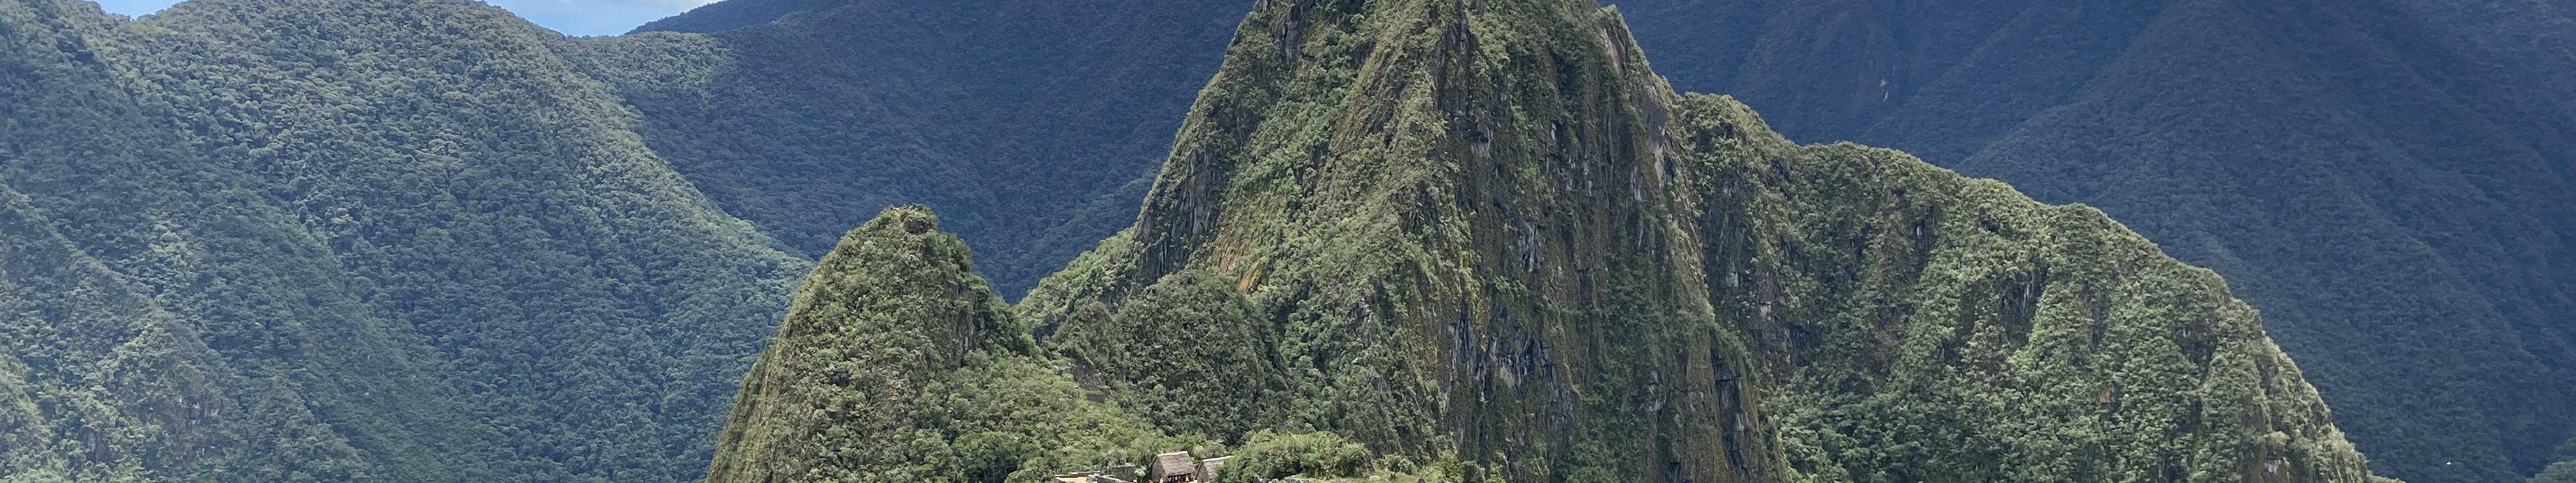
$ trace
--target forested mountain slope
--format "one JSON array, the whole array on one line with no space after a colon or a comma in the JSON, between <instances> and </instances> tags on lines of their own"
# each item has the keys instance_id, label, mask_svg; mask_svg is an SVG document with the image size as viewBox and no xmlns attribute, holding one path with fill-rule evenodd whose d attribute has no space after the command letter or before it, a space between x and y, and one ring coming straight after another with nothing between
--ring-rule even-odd
<instances>
[{"instance_id":1,"label":"forested mountain slope","mask_svg":"<svg viewBox=\"0 0 2576 483\"><path fill-rule=\"evenodd\" d=\"M1206 78L1243 3L1230 1L1140 2L1119 0L958 2L843 0L721 3L644 27L635 35L582 41L599 47L597 75L615 85L641 114L648 144L732 213L754 222L797 251L814 256L829 250L839 234L887 205L927 202L941 212L948 226L976 244L998 292L1014 298L1086 246L1130 221L1132 208L1189 99ZM706 36L678 35L660 30L713 32Z\"/></svg>"},{"instance_id":2,"label":"forested mountain slope","mask_svg":"<svg viewBox=\"0 0 2576 483\"><path fill-rule=\"evenodd\" d=\"M1349 434L1380 454L1468 462L1510 481L2367 481L2371 478L2313 390L2215 274L2179 263L2090 207L2041 205L1994 181L1965 178L1890 150L1791 144L1732 99L1677 95L1655 75L1616 14L1580 0L1260 1L1188 117L1137 223L1043 283L1018 308L1051 347L1101 379L1105 397L1171 431L1232 440L1255 428L1318 428Z\"/></svg>"},{"instance_id":3,"label":"forested mountain slope","mask_svg":"<svg viewBox=\"0 0 2576 483\"><path fill-rule=\"evenodd\" d=\"M964 242L938 230L939 219L920 206L892 208L844 237L821 261L799 290L788 316L744 382L707 477L708 482L829 481L930 481L963 482L1032 481L1075 468L1096 469L1129 461L1113 455L1140 456L1165 445L1188 445L1152 431L1150 425L1111 406L1084 399L1077 383L1056 373L1052 358L1041 356L1028 329L976 274Z\"/></svg>"},{"instance_id":4,"label":"forested mountain slope","mask_svg":"<svg viewBox=\"0 0 2576 483\"><path fill-rule=\"evenodd\" d=\"M1728 101L1670 96L1630 48L1576 49L1562 34L1625 40L1579 1L1386 1L1265 1L1228 48L1246 2L730 0L614 38L567 39L478 3L444 0L194 0L130 22L73 0L0 0L0 193L0 311L0 468L15 476L204 481L659 481L699 476L736 383L787 304L792 280L882 206L930 202L985 255L994 294L1014 297L1098 239L1136 221L1021 308L1054 348L986 365L1035 402L1068 390L1037 367L1062 353L1107 373L1101 420L1148 419L1119 452L1260 428L1345 430L1388 453L1463 458L1519 475L1843 475L1856 479L2239 475L2348 480L2359 474L2314 400L2221 286L2080 210L2043 207L1879 150L1792 147ZM2569 436L2568 167L2571 58L2565 8L2540 2L2209 0L2070 5L1638 0L1626 6L1641 38L1685 90L1740 93L1799 141L1862 139L2019 184L2044 201L2100 205L2185 259L2225 272L2275 323L2367 451L2417 481L2507 481L2540 468ZM1188 340L1199 365L1162 371L1130 365L1117 341L1165 336L1204 320L1223 321ZM962 468L1045 454L963 431L1029 431L1049 423L940 432ZM1197 114L1183 115L1226 49L1259 72L1220 76ZM1196 398L1140 400L1137 383L1196 385ZM2204 424L2217 416L2277 432L2242 441ZM1639 442L1566 429L1594 421L1657 437ZM2068 262L2114 255L2135 264L2109 274ZM1661 190L1621 172L1664 165ZM1589 122L1538 122L1493 112L1554 113ZM2066 376L2118 381L2113 387L2045 383ZM1997 393L2054 402L1997 407ZM1334 103L1380 95L1410 104Z\"/></svg>"},{"instance_id":5,"label":"forested mountain slope","mask_svg":"<svg viewBox=\"0 0 2576 483\"><path fill-rule=\"evenodd\" d=\"M35 213L17 193L0 190L0 280L0 381L0 474L8 481L105 481L147 478L157 475L188 475L183 481L291 481L300 478L351 479L365 466L345 439L331 433L292 391L278 391L275 382L247 378L206 346L194 328L161 307L124 278L52 231L52 222Z\"/></svg>"},{"instance_id":6,"label":"forested mountain slope","mask_svg":"<svg viewBox=\"0 0 2576 483\"><path fill-rule=\"evenodd\" d=\"M1853 140L1913 151L1934 163L2009 182L2043 201L2097 205L2183 259L2222 272L2264 316L2286 350L2298 357L2354 438L2388 474L2418 482L2510 482L2568 455L2556 451L2576 427L2576 255L2576 178L2576 24L2565 4L2546 2L2224 0L2079 2L1637 1L1622 2L1678 88L1733 94L1766 113L1790 138L1808 141Z\"/></svg>"},{"instance_id":7,"label":"forested mountain slope","mask_svg":"<svg viewBox=\"0 0 2576 483\"><path fill-rule=\"evenodd\" d=\"M363 309L347 278L285 212L240 190L242 178L189 148L172 122L110 76L114 70L99 57L116 45L107 35L116 23L85 2L0 1L6 97L0 97L8 129L0 132L0 172L5 172L15 219L7 243L46 253L52 272L13 268L10 277L56 279L21 302L56 308L11 321L11 357L31 365L34 388L79 383L72 391L106 391L89 404L40 404L31 426L87 424L77 432L62 426L42 445L63 448L66 475L83 479L150 476L193 481L240 479L346 479L365 474L446 471L469 450L457 440L496 436L452 400L424 345L392 334L386 321ZM106 383L73 368L114 369L119 344L148 330L167 334L127 349L170 356L158 369L182 375L203 370L211 380L167 384ZM176 406L122 416L85 412L122 401ZM181 451L150 451L131 446L164 439ZM71 290L70 274L97 288ZM67 317L73 307L96 314ZM195 385L219 386L231 396Z\"/></svg>"},{"instance_id":8,"label":"forested mountain slope","mask_svg":"<svg viewBox=\"0 0 2576 483\"><path fill-rule=\"evenodd\" d=\"M1853 140L1907 150L1940 165L2011 182L2047 202L2087 202L2120 217L2183 259L2227 274L2273 322L2287 350L2307 361L2326 397L2354 408L2343 420L2393 474L2424 481L2508 481L2540 469L2572 435L2576 356L2571 328L2568 169L2576 30L2563 6L2541 2L2231 0L1947 3L1741 0L1630 0L1639 39L1669 64L1662 72L1683 90L1732 94L1766 111L1789 138L1807 142ZM914 180L1022 169L1092 169L1105 173L1160 144L1160 132L1174 92L1123 91L1105 107L1072 115L1087 133L1127 129L1126 154L1062 157L917 175L889 175L918 165L794 166L797 160L874 150L869 159L988 159L933 151L992 140L978 123L913 124L885 121L980 109L982 97L930 97L839 87L828 81L762 82L769 98L834 100L792 103L799 119L834 119L826 132L798 132L797 123L728 131L767 110L718 116L721 106L772 102L759 95L685 95L678 104L630 93L657 126L726 118L712 127L664 130L654 141L728 207L809 253L877 206L900 202L937 203L966 238L986 248L987 267L1006 296L1124 213L1116 204L1142 187L1101 178L1041 177L1042 193L951 187L913 191ZM1018 6L989 17L866 1L732 0L638 29L713 32L725 41L661 37L651 57L761 43L830 45L854 59L907 58L1038 38L1054 59L1072 52L1120 52L1135 65L1176 67L1123 72L1139 79L1189 79L1186 46L1226 38L1199 16L1231 17L1232 2L1078 2L1062 19L1094 12L1158 20L1090 30L1099 21L1017 22ZM816 50L777 57L795 69L759 76L869 78L868 85L979 85L994 72L943 78L863 61L834 66L795 61L835 56ZM694 136L734 132L797 132L798 138L834 140L820 153L746 142L733 154L691 152L746 135ZM1103 97L1092 87L1016 81L1009 90L1042 105ZM731 63L750 56L718 55L724 62L639 62L635 65L713 66L690 76L760 70ZM652 78L620 85L728 84ZM700 110L670 109L705 99L737 99ZM827 193L789 204L777 193ZM1040 127L1042 137L1082 140Z\"/></svg>"},{"instance_id":9,"label":"forested mountain slope","mask_svg":"<svg viewBox=\"0 0 2576 483\"><path fill-rule=\"evenodd\" d=\"M246 436L194 450L240 454L242 473L208 473L148 461L151 479L472 481L681 480L700 470L734 382L784 304L787 286L809 263L771 248L774 242L716 207L651 153L632 129L634 118L607 87L577 73L556 51L573 49L567 40L488 6L463 2L198 0L129 24L81 2L1 1L16 48L8 50L13 96L6 96L6 181L60 235L138 288L164 313L246 381L236 387L285 417L273 431L305 431L296 437ZM98 426L103 435L151 431L150 418ZM190 386L118 388L166 397L185 396ZM293 444L273 451L235 446ZM114 458L94 450L75 458Z\"/></svg>"}]
</instances>

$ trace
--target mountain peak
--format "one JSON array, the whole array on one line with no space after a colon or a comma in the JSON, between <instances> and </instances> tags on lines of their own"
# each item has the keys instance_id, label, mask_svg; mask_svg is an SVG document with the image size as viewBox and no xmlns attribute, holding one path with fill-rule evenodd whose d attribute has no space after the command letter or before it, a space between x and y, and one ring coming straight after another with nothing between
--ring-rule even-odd
<instances>
[{"instance_id":1,"label":"mountain peak","mask_svg":"<svg viewBox=\"0 0 2576 483\"><path fill-rule=\"evenodd\" d=\"M1774 133L1749 109L1726 97L1676 94L1654 73L1615 9L1559 0L1317 1L1262 1L1239 29L1224 64L1191 111L1135 227L1043 283L1020 308L1048 333L1101 334L1153 319L1171 293L1207 293L1206 279L1225 280L1273 323L1240 344L1274 355L1237 380L1278 379L1304 400L1262 424L1344 431L1377 452L1464 460L1513 481L1576 477L1703 482L1874 479L1987 481L2047 479L2028 468L2075 468L2070 474L2180 479L2178 471L2304 481L2361 481L2370 477L2296 370L2262 335L2258 319L2209 272L2177 263L2094 209L2040 205L1999 182L1965 178L1897 152L1851 145L1799 146ZM1150 377L1074 348L1117 343L1087 336L1049 342L1112 379ZM2044 449L2068 444L2122 448L2108 460ZM2062 404L1990 408L2010 394L2045 394ZM2081 442L2030 436L2091 430ZM2115 432L2102 421L2137 421ZM1994 442L1968 450L1958 439ZM1981 457L2023 465L1979 465Z\"/></svg>"},{"instance_id":2,"label":"mountain peak","mask_svg":"<svg viewBox=\"0 0 2576 483\"><path fill-rule=\"evenodd\" d=\"M716 450L708 481L769 481L776 475L808 476L857 468L877 468L936 449L909 437L865 441L846 439L854 431L885 436L911 424L909 411L938 377L967 363L969 353L984 350L1027 350L1007 311L972 271L965 245L954 236L937 231L938 218L923 206L889 207L867 224L850 231L835 249L822 258L797 293L786 318L746 378Z\"/></svg>"},{"instance_id":3,"label":"mountain peak","mask_svg":"<svg viewBox=\"0 0 2576 483\"><path fill-rule=\"evenodd\" d=\"M1178 290L1168 285L1212 277L1227 280L1264 313L1286 318L1266 339L1309 342L1263 349L1287 364L1263 370L1289 384L1289 394L1326 394L1267 423L1341 430L1381 452L1474 461L1514 478L1584 474L1713 482L1781 480L1785 468L1736 376L1756 360L1726 335L1708 309L1692 225L1698 203L1678 151L1671 92L1651 73L1614 13L1579 1L1263 1L1238 31L1225 64L1192 110L1130 238L1113 240L1076 265L1131 259L1123 268L1070 270L1032 293L1024 313L1070 334L1131 317L1136 298ZM1079 317L1078 305L1103 300L1112 317Z\"/></svg>"}]
</instances>

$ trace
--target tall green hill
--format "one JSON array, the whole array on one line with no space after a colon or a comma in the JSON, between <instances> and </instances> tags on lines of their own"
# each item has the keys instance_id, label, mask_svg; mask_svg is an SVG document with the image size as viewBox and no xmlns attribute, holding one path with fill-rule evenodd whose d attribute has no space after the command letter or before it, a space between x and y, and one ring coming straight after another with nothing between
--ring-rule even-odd
<instances>
[{"instance_id":1,"label":"tall green hill","mask_svg":"<svg viewBox=\"0 0 2576 483\"><path fill-rule=\"evenodd\" d=\"M85 2L13 0L0 3L11 41L2 154L5 182L48 227L149 298L125 311L157 310L197 339L241 383L233 384L293 436L247 435L189 450L239 456L235 473L207 472L146 461L141 478L194 480L595 481L684 480L701 470L736 380L784 305L789 282L810 263L771 248L770 239L715 206L642 144L635 117L607 87L580 74L557 52L577 50L570 41L487 6L465 2L200 0L134 22L107 16ZM152 430L150 418L114 422L47 413L132 439ZM142 401L188 396L191 385L111 386ZM44 379L55 367L11 353Z\"/></svg>"},{"instance_id":2,"label":"tall green hill","mask_svg":"<svg viewBox=\"0 0 2576 483\"><path fill-rule=\"evenodd\" d=\"M106 402L188 400L186 417L217 436L151 435L167 422L58 410L38 411L36 421L92 426L63 438L88 437L92 451L70 453L69 476L82 480L148 475L187 480L295 480L290 473L328 481L360 475L457 472L456 464L472 455L461 440L498 436L456 404L424 344L393 332L387 320L365 311L349 280L283 209L240 190L242 180L186 146L184 135L149 99L119 85L102 54L114 51L113 21L85 2L13 1L0 4L0 25L9 48L0 49L9 96L0 99L8 129L0 134L0 172L5 172L16 222L8 243L45 248L55 267L91 267L43 278L62 280L76 272L97 289L69 290L64 281L42 286L24 302L55 305L57 316L13 319L12 358L33 365L36 387L68 383ZM170 361L168 371L203 371L242 402L188 385L99 385L98 375L54 374L75 367L112 368L118 339L148 329L168 332ZM82 469L137 453L119 446L153 438L187 446L184 458L150 461L111 474ZM70 306L113 317L111 322L59 319ZM37 407L76 408L82 405L55 402ZM13 278L45 273L12 270ZM202 459L215 466L187 466Z\"/></svg>"},{"instance_id":3,"label":"tall green hill","mask_svg":"<svg viewBox=\"0 0 2576 483\"><path fill-rule=\"evenodd\" d=\"M1899 153L1850 145L1795 146L1729 98L1677 95L1652 71L1616 12L1569 0L1263 1L1238 31L1225 63L1191 111L1137 223L1040 285L1019 307L1053 347L1103 379L1107 398L1143 411L1164 429L1239 439L1242 424L1348 433L1380 454L1468 462L1511 481L2371 481L2314 391L2217 275L2178 262L2093 208L2038 204L1999 182L1966 178ZM1147 329L1172 318L1200 321L1186 332Z\"/></svg>"},{"instance_id":4,"label":"tall green hill","mask_svg":"<svg viewBox=\"0 0 2576 483\"><path fill-rule=\"evenodd\" d=\"M1635 15L1640 41L1660 53L1677 87L1732 94L1764 112L1791 138L1806 141L1854 140L1906 150L1967 174L2004 179L2042 201L2097 205L2182 259L2226 274L2339 412L2338 419L2383 472L2417 482L2511 482L2541 470L2576 425L2576 275L2576 209L2576 83L2576 23L2566 5L2548 2L2318 1L2266 0L1925 3L1636 0L1620 3Z\"/></svg>"},{"instance_id":5,"label":"tall green hill","mask_svg":"<svg viewBox=\"0 0 2576 483\"><path fill-rule=\"evenodd\" d=\"M162 307L125 277L54 232L52 224L14 192L0 191L0 267L0 376L0 476L0 481L128 481L167 475L178 481L294 481L359 479L367 476L368 462L296 396L272 380L248 375L208 348L198 329Z\"/></svg>"},{"instance_id":6,"label":"tall green hill","mask_svg":"<svg viewBox=\"0 0 2576 483\"><path fill-rule=\"evenodd\" d=\"M966 245L956 236L937 231L941 220L921 206L891 208L843 237L806 278L786 318L744 382L706 477L710 483L793 481L917 481L962 482L1033 481L1058 472L1129 462L1165 440L1147 425L1113 407L1085 399L1074 381L1058 374L1052 358L1039 355L1028 330L976 274Z\"/></svg>"},{"instance_id":7,"label":"tall green hill","mask_svg":"<svg viewBox=\"0 0 2576 483\"><path fill-rule=\"evenodd\" d=\"M1804 142L1857 141L1906 150L1939 165L2010 182L2046 202L2087 202L2119 217L2182 259L2227 274L2250 302L2267 311L2285 349L2307 361L2325 397L2355 408L2342 419L2385 471L2420 481L2506 482L2537 471L2576 430L2576 415L2555 402L2576 398L2576 335L2570 335L2570 201L2571 77L2576 26L2564 7L2546 2L2219 0L2183 2L1907 2L1728 0L1627 0L1639 38L1670 65L1660 71L1682 90L1731 94L1765 111L1788 137ZM809 254L880 204L934 202L987 254L987 266L1006 296L1123 217L1122 203L1144 188L1114 178L1046 176L1044 198L986 188L914 190L951 174L999 172L977 167L908 175L921 168L850 162L851 172L788 163L868 150L870 159L966 159L938 166L970 166L988 157L924 152L1003 139L1094 139L973 122L907 123L918 114L975 111L991 96L931 99L929 88L851 89L827 81L745 81L764 85L760 95L682 95L711 108L797 98L798 119L830 120L831 129L795 135L807 139L859 139L817 154L753 142L728 150L796 155L672 154L686 172L731 208ZM1084 1L1058 18L1112 17L1060 23L1018 21L1018 6L983 15L867 1L732 0L638 29L716 33L657 52L810 43L855 53L847 65L802 65L764 77L874 78L867 85L981 86L994 72L941 78L879 61L1043 38L1042 56L958 55L957 65L1022 65L1030 72L1077 71L1044 60L1113 52L1133 61L1078 63L1175 67L1127 72L1131 91L1013 81L1007 90L1092 131L1130 128L1123 155L1040 157L1007 165L1149 175L1135 154L1158 148L1184 90L1209 61L1171 62L1227 37L1206 20L1233 18L1226 2ZM755 124L760 115L664 109L636 102L658 125ZM675 154L712 143L660 140L738 131L700 126L655 136ZM798 215L819 203L849 203L833 219ZM1053 106L1107 97L1118 100L1095 110L1066 111ZM771 201L782 192L830 193L817 199ZM992 205L948 193L994 193ZM1043 141L1037 145L1089 147L1108 144ZM1010 203L1040 198L1048 212ZM638 64L727 66L729 61ZM791 124L748 132L800 132Z\"/></svg>"},{"instance_id":8,"label":"tall green hill","mask_svg":"<svg viewBox=\"0 0 2576 483\"><path fill-rule=\"evenodd\" d=\"M2567 273L2570 36L2565 8L2543 2L2213 0L2061 4L1717 1L1622 1L1639 38L1683 90L1733 93L1774 116L1768 123L1719 98L1673 96L1585 2L1264 0L1248 24L1236 2L729 0L616 37L568 39L481 4L449 0L190 0L152 18L122 19L75 0L0 0L1 261L0 472L21 479L240 481L680 481L702 476L737 382L789 305L793 279L884 206L927 202L980 251L995 294L1016 297L1093 242L1131 225L1033 295L1020 314L1047 350L996 358L998 390L1053 402L1068 389L1046 374L1058 356L1079 361L1116 419L1230 440L1251 429L1340 429L1386 453L1470 459L1514 475L1990 479L2123 476L2351 479L2359 471L2299 377L2222 285L2081 209L2046 207L1883 151L1782 142L1858 139L2015 184L2042 201L2099 206L2184 260L2220 271L2255 305L2384 473L2424 481L2511 481L2540 470L2571 435ZM1044 471L1143 449L1134 437L1083 457L997 443L1030 426L935 426L947 467ZM1196 363L1163 367L1136 363L1136 341L1175 344ZM1570 430L1597 422L1645 440ZM2127 260L2118 272L2082 268L2093 258Z\"/></svg>"}]
</instances>

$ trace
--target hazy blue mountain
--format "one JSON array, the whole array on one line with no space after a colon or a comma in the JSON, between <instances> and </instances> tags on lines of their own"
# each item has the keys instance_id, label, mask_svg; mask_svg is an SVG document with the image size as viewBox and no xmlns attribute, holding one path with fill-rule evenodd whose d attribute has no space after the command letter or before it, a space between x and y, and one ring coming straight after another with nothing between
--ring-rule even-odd
<instances>
[{"instance_id":1,"label":"hazy blue mountain","mask_svg":"<svg viewBox=\"0 0 2576 483\"><path fill-rule=\"evenodd\" d=\"M1223 218L1218 213L1309 213L1374 191L1197 199L1157 189L1159 172L1227 173L1228 183L1287 183L1325 179L1292 161L1320 157L1382 161L1353 172L1408 173L1416 160L1324 145L1322 152L1246 151L1347 127L1289 119L1394 108L1317 102L1383 86L1332 84L1357 71L1453 78L1401 65L1344 70L1307 63L1408 50L1390 44L1285 45L1325 28L1400 36L1432 31L1375 22L1454 18L1455 1L729 0L638 28L637 33L572 40L488 6L455 0L191 0L140 21L75 0L0 0L0 471L78 480L684 481L702 475L743 373L787 312L796 278L886 207L924 203L974 249L991 293L1016 299L1090 249L1066 275L1128 267L1096 312L1066 300L1063 286L1022 307L1034 338L1070 329L1065 340L1135 338L1218 320L1201 353L1211 361L1289 353L1329 360L1359 332L1295 327L1311 341L1260 328L1276 308L1319 316L1353 306L1360 281L1391 278L1246 265L1238 238L1120 249L1177 230L1293 230L1328 218ZM1834 203L1729 206L1750 191L1697 193L1695 210L1656 211L1649 218L1699 226L1691 237L1719 241L1711 212L1773 221L1771 274L1812 282L1806 317L1856 317L1869 302L1833 272L1903 274L1870 266L1915 252L1860 249L1844 258L1833 240L1888 200L1727 168L1768 155L1795 176L1853 176L1851 165L1918 176L1878 188L1956 189L1955 182L1878 152L1798 146L1853 139L2010 184L2042 203L2079 202L2104 211L2180 260L2227 276L2227 293L2190 299L2243 330L2226 294L2262 311L2265 334L2298 362L2213 379L2263 381L2286 415L2313 410L2294 383L2312 380L2333 416L2284 418L2284 441L2340 441L2342 429L2379 473L2419 482L2512 482L2576 455L2576 24L2567 5L2537 0L1860 1L1626 0L1618 8L1664 81L1680 92L1727 94L1766 115L1738 112L1731 102L1682 95L1664 106L1738 131L1678 150L1706 154L1672 176L1752 182L1739 188ZM1092 359L1108 377L1400 408L1424 401L1290 372L1213 382L1233 362L1165 374L1100 362L1121 353L1038 352L999 366L1006 386L1035 399L1060 390L1043 364ZM1154 422L1084 445L1197 445L1277 421L1328 421L1337 406L1247 405L1264 416L1229 422L1202 400L1109 410L1086 425L1136 416ZM1863 401L1788 376L1773 383L1812 411L1768 415L1767 422L1901 424L1880 404L1957 405L1940 391L1850 390ZM1555 431L1555 422L1496 423L1541 400L1379 415L1421 435ZM1778 435L1785 464L1891 469L1890 477L1999 477L1965 470L1865 460L1826 433ZM1260 446L1336 452L1342 442L1382 451L1403 435L1286 427ZM1546 244L1481 231L1429 252L1483 260ZM1218 74L1226 52L1281 45L1271 63L1316 79ZM1424 141L1507 137L1503 126L1539 129L1543 122L1471 116ZM1740 336L1836 339L1840 352L1886 342L1811 326L1753 326ZM960 458L1078 458L945 433ZM1481 46L1540 45L1579 23L1469 26L1507 38ZM1540 234L1535 226L1456 218L1466 208L1372 207L1336 215L1441 213L1446 223ZM1866 359L1787 358L1794 375L1895 370ZM1457 463L1548 446L1515 437L1463 444ZM1791 303L1707 291L1717 318ZM1191 153L1233 153L1271 171L1193 168ZM1224 90L1226 79L1263 78L1292 93L1275 99ZM1323 289L1296 301L1222 297L1274 285ZM1710 475L1717 464L1617 470L1602 475ZM1584 16L1582 1L1546 6L1563 15L1466 14L1490 20ZM1211 152L1195 134L1264 125ZM1483 0L1466 8L1530 13L1540 0ZM1630 276L1649 286L1725 285L1713 278ZM1511 85L1610 86L1622 83L1503 76ZM2090 227L2067 231L2135 249L2123 231ZM1577 232L1619 233L1598 219L1546 224ZM1516 197L1506 208L1609 206ZM1367 251L1310 239L1267 246ZM1248 273L1304 273L1305 281L1230 278ZM2217 285L2174 271L2156 279L2205 288ZM1587 401L1613 421L1644 413ZM1935 372L1900 377L1906 384L1952 384ZM1438 101L1527 106L1527 97ZM1906 434L1827 431L1855 442ZM1497 293L1419 300L1527 300ZM1103 401L1135 406L1111 383Z\"/></svg>"},{"instance_id":2,"label":"hazy blue mountain","mask_svg":"<svg viewBox=\"0 0 2576 483\"><path fill-rule=\"evenodd\" d=\"M840 234L887 206L923 202L939 210L946 226L972 242L998 292L1014 298L1085 247L1133 220L1133 207L1190 99L1205 82L1243 5L1237 2L1174 2L1019 0L986 3L780 0L719 3L646 26L627 38L601 39L600 72L643 116L647 143L730 212L751 220L796 251L812 256L828 251ZM712 32L702 37L654 31Z\"/></svg>"}]
</instances>

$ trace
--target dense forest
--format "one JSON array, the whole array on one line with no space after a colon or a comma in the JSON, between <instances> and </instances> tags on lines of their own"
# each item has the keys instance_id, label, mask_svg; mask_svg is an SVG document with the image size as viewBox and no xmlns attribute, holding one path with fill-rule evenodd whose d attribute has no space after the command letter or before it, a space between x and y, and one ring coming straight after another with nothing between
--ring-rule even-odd
<instances>
[{"instance_id":1,"label":"dense forest","mask_svg":"<svg viewBox=\"0 0 2576 483\"><path fill-rule=\"evenodd\" d=\"M88 338L12 338L14 358L27 369L39 423L52 454L29 463L61 467L82 479L133 478L203 481L533 481L679 479L704 467L710 441L744 366L784 305L789 284L811 265L719 209L643 145L618 97L556 55L569 41L487 6L453 1L192 1L132 23L104 15L85 1L11 0L0 3L9 45L0 169L30 215L24 233L52 232L94 262L8 275L45 288L80 282L103 287L21 307L9 318L12 334L57 330ZM117 380L154 357L205 382L159 386ZM82 399L106 405L96 417L63 411ZM77 332L70 319L102 328Z\"/></svg>"},{"instance_id":2,"label":"dense forest","mask_svg":"<svg viewBox=\"0 0 2576 483\"><path fill-rule=\"evenodd\" d=\"M843 332L811 343L898 337L913 314L868 321L789 307L851 288L814 278L887 254L852 250L845 229L938 211L940 230L900 235L952 261L911 277L957 288L941 295L1028 338L979 341L939 370L890 376L937 385L906 397L967 400L986 392L1063 415L914 428L939 466L862 471L995 482L1175 449L1234 455L1264 476L1603 477L1761 475L1839 480L2219 477L2198 462L2139 463L2146 455L2211 454L2351 476L2339 426L2378 474L2435 483L2566 479L2576 451L2576 302L2570 299L2576 144L2576 20L2552 2L2229 0L2090 2L1618 1L1625 25L1576 0L1037 1L726 0L613 37L565 38L490 6L463 0L188 0L154 16L124 19L79 0L0 1L0 481L684 481L703 477L746 370L778 356L788 326ZM2222 452L2216 435L2122 446L2155 430L2205 431L2175 405L2242 389L2280 431ZM1883 150L1789 142L1866 141L2082 209L2046 207ZM968 404L844 423L893 427L912 417L980 419L1013 406ZM996 435L1084 426L1091 435L1045 447L1005 444ZM1604 172L1634 161L1666 167L1659 190ZM1630 459L1703 450L1735 457L1630 467ZM1564 429L1594 421L1652 437L1635 441ZM1557 43L1583 36L1642 44L1598 53ZM2088 404L2024 405L1995 394L2078 396ZM2096 259L2128 260L2116 274L2082 268ZM767 434L820 447L836 435ZM2155 252L2224 274L2224 284ZM793 465L794 452L744 460ZM2055 430L2046 442L2001 436Z\"/></svg>"}]
</instances>

